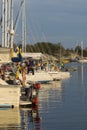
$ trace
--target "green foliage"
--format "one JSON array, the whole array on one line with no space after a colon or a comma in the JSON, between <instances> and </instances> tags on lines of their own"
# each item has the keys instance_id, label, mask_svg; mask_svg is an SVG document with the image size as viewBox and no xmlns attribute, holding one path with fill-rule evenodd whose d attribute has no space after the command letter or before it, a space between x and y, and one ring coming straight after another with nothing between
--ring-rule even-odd
<instances>
[{"instance_id":1,"label":"green foliage","mask_svg":"<svg viewBox=\"0 0 87 130\"><path fill-rule=\"evenodd\" d=\"M86 48L82 50L81 47L82 46L76 46L75 51L80 57L83 50L83 57L87 57L87 48Z\"/></svg>"},{"instance_id":2,"label":"green foliage","mask_svg":"<svg viewBox=\"0 0 87 130\"><path fill-rule=\"evenodd\" d=\"M58 43L42 42L37 42L37 43L32 45L28 44L26 46L26 52L38 52L45 53L51 55L58 57L56 58L60 57L61 54L61 57L64 56L66 57L72 55L70 54L74 54L74 53L80 56L81 56L81 46L77 46L74 51L71 47L71 49L65 49L61 43L60 42ZM87 54L87 49L84 49L83 52L83 56L85 56L86 58Z\"/></svg>"},{"instance_id":3,"label":"green foliage","mask_svg":"<svg viewBox=\"0 0 87 130\"><path fill-rule=\"evenodd\" d=\"M61 53L64 54L65 50L65 49L62 45L61 43L55 44L47 42L39 42L33 45L28 45L28 43L26 48L27 50L25 51L30 52L39 52L46 53L52 55L59 55L60 53L60 49L61 51Z\"/></svg>"}]
</instances>

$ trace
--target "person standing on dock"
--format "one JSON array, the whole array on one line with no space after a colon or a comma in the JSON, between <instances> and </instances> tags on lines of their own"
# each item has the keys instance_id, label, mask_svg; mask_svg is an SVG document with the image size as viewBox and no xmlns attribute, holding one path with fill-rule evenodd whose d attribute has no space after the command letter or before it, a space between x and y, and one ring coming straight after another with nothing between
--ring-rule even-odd
<instances>
[{"instance_id":1,"label":"person standing on dock","mask_svg":"<svg viewBox=\"0 0 87 130\"><path fill-rule=\"evenodd\" d=\"M28 75L30 71L31 73L32 71L32 75L34 75L34 61L33 60L29 60L28 63L27 67L28 65Z\"/></svg>"}]
</instances>

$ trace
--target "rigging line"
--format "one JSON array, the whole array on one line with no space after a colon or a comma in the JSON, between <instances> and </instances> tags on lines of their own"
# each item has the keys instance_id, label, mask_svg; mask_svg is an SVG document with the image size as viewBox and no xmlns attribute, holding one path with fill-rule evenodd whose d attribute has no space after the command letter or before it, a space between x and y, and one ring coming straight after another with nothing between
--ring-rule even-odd
<instances>
[{"instance_id":1,"label":"rigging line","mask_svg":"<svg viewBox=\"0 0 87 130\"><path fill-rule=\"evenodd\" d=\"M31 34L33 36L33 40L36 42L36 41L38 41L38 36L37 36L37 29L36 29L35 23L33 21L30 16L30 20L29 19L31 25L26 26L28 27L27 30L29 30L29 31L26 32L30 32L30 30L33 30L31 31ZM34 36L36 36L35 38ZM35 35L33 36L33 35ZM29 23L29 22L28 22Z\"/></svg>"},{"instance_id":2,"label":"rigging line","mask_svg":"<svg viewBox=\"0 0 87 130\"><path fill-rule=\"evenodd\" d=\"M31 44L32 42L30 41L33 41L34 44L36 41L36 40L33 34L32 29L29 29L29 33L30 32L28 36L29 36L29 40Z\"/></svg>"},{"instance_id":3,"label":"rigging line","mask_svg":"<svg viewBox=\"0 0 87 130\"><path fill-rule=\"evenodd\" d=\"M22 0L20 4L20 6L15 20L14 24L13 29L16 30L19 18L21 13L23 2L23 0Z\"/></svg>"},{"instance_id":4,"label":"rigging line","mask_svg":"<svg viewBox=\"0 0 87 130\"><path fill-rule=\"evenodd\" d=\"M44 30L43 32L39 22L37 23L37 27L39 31L42 35L40 36L42 36L42 40L40 41L48 42L48 41L44 32Z\"/></svg>"},{"instance_id":5,"label":"rigging line","mask_svg":"<svg viewBox=\"0 0 87 130\"><path fill-rule=\"evenodd\" d=\"M45 42L47 42L47 40L46 40L46 36L45 36L44 32L40 31L42 29L40 28L39 24L32 22L35 21L30 18L32 25L35 25L33 26L33 30L35 30L34 32L35 32L36 35L37 36L37 32L39 32L40 34L42 34L45 40ZM42 42L42 39L39 38L38 40L38 37L36 37L36 39L37 41ZM50 48L48 44L46 44L48 51ZM42 45L39 46L42 48ZM41 51L44 52L44 50ZM52 54L52 52L49 53ZM31 26L28 26L31 27ZM36 28L37 27L37 29ZM35 24L36 24L36 25ZM37 25L37 26L36 25ZM32 30L32 29L31 29ZM35 39L35 38L34 39ZM39 39L40 39L40 40Z\"/></svg>"},{"instance_id":6,"label":"rigging line","mask_svg":"<svg viewBox=\"0 0 87 130\"><path fill-rule=\"evenodd\" d=\"M42 30L41 32L44 44L45 43L47 44L45 44L48 50L50 49L50 48L48 44L47 45L48 41L44 32ZM41 30L41 26L38 26L41 24L37 24L39 29L40 30ZM49 53L52 54L52 52ZM43 52L44 52L44 51L43 50Z\"/></svg>"},{"instance_id":7,"label":"rigging line","mask_svg":"<svg viewBox=\"0 0 87 130\"><path fill-rule=\"evenodd\" d=\"M33 30L32 31L31 27L29 27L29 32L28 37L29 35L29 41L32 43L36 43L37 39L34 35Z\"/></svg>"},{"instance_id":8,"label":"rigging line","mask_svg":"<svg viewBox=\"0 0 87 130\"><path fill-rule=\"evenodd\" d=\"M33 26L26 26L28 27L27 30L29 30L29 31L26 31L31 33L31 35L34 41L40 41L41 42L42 41L48 42L47 38L46 37L45 33L42 31L40 24L38 24L39 22L36 21L36 19L35 20L34 19L32 20L32 18L31 18L32 16L30 15L29 20ZM36 36L36 38L33 36L33 34ZM34 21L36 21L35 23ZM29 24L29 22L27 22ZM25 20L28 21L28 20ZM28 17L27 18L28 19ZM28 29L29 28L29 29ZM31 31L30 30L31 30ZM38 33L37 33L38 32ZM41 35L42 34L42 35ZM36 39L36 40L35 40Z\"/></svg>"},{"instance_id":9,"label":"rigging line","mask_svg":"<svg viewBox=\"0 0 87 130\"><path fill-rule=\"evenodd\" d=\"M44 41L47 42L47 39L44 32L42 30L40 26L40 24L38 24L39 22L36 21L36 19L34 20L30 14L29 21L31 20L31 22L33 26L32 26L32 29L31 30L34 30L34 33L33 33L36 36L36 41L40 41L41 42L41 41ZM27 22L28 24L29 22ZM28 19L28 16L27 19ZM31 26L28 26L31 27ZM41 35L41 34L43 34ZM28 20L27 20L28 21ZM28 31L29 32L29 31ZM33 32L33 31L32 31ZM38 33L37 33L38 32ZM35 39L35 38L34 39Z\"/></svg>"},{"instance_id":10,"label":"rigging line","mask_svg":"<svg viewBox=\"0 0 87 130\"><path fill-rule=\"evenodd\" d=\"M42 32L38 23L39 22L34 22L36 23L32 22L35 21L30 18L32 26L29 26L29 29L31 27L33 29L30 29L34 31L32 31L33 33L36 37L36 41L40 42L44 41L47 42L44 32ZM42 38L43 38L43 39L42 40ZM44 39L46 40L43 40Z\"/></svg>"},{"instance_id":11,"label":"rigging line","mask_svg":"<svg viewBox=\"0 0 87 130\"><path fill-rule=\"evenodd\" d=\"M44 32L43 32L39 22L36 21L36 27L39 33L39 36L40 42L47 42L47 39Z\"/></svg>"},{"instance_id":12,"label":"rigging line","mask_svg":"<svg viewBox=\"0 0 87 130\"><path fill-rule=\"evenodd\" d=\"M35 38L36 36L36 41L39 41L40 37L39 39L39 33L37 32L39 32L36 26L36 23L32 22L33 27L32 25L32 27L34 32Z\"/></svg>"},{"instance_id":13,"label":"rigging line","mask_svg":"<svg viewBox=\"0 0 87 130\"><path fill-rule=\"evenodd\" d=\"M37 30L35 26L35 24L36 23L32 22L33 21L35 20L32 20L31 16L29 15L30 16L26 18L26 22L27 24L25 25L28 25L27 28L27 32L30 32L28 33L27 33L29 38L29 41L32 43L36 43L37 40L38 42ZM34 23L33 25L32 23L33 23ZM29 3L29 5L30 5L30 4ZM30 24L29 24L29 23L30 23Z\"/></svg>"}]
</instances>

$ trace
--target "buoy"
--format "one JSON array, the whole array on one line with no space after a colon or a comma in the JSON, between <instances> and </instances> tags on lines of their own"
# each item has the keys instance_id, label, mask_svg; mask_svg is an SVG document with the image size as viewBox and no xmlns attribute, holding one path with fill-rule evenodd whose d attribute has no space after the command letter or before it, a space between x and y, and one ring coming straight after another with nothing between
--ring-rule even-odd
<instances>
[{"instance_id":1,"label":"buoy","mask_svg":"<svg viewBox=\"0 0 87 130\"><path fill-rule=\"evenodd\" d=\"M36 83L35 86L35 88L39 90L41 88L41 84L40 83Z\"/></svg>"},{"instance_id":2,"label":"buoy","mask_svg":"<svg viewBox=\"0 0 87 130\"><path fill-rule=\"evenodd\" d=\"M39 105L35 106L31 109L33 109L33 111L38 111L38 106Z\"/></svg>"},{"instance_id":3,"label":"buoy","mask_svg":"<svg viewBox=\"0 0 87 130\"><path fill-rule=\"evenodd\" d=\"M32 101L33 104L37 105L38 103L38 98L33 98Z\"/></svg>"}]
</instances>

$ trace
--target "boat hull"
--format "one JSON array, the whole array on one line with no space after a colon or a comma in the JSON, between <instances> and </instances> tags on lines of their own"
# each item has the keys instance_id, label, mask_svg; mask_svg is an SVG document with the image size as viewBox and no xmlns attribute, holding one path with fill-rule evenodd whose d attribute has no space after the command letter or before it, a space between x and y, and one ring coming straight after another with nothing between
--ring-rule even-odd
<instances>
[{"instance_id":1,"label":"boat hull","mask_svg":"<svg viewBox=\"0 0 87 130\"><path fill-rule=\"evenodd\" d=\"M49 72L35 72L35 74L33 75L30 73L26 75L26 82L34 82L45 83L53 81L53 78L47 73ZM22 81L22 75L19 76Z\"/></svg>"},{"instance_id":2,"label":"boat hull","mask_svg":"<svg viewBox=\"0 0 87 130\"><path fill-rule=\"evenodd\" d=\"M0 85L0 107L19 107L20 97L20 87L17 85Z\"/></svg>"},{"instance_id":3,"label":"boat hull","mask_svg":"<svg viewBox=\"0 0 87 130\"><path fill-rule=\"evenodd\" d=\"M70 77L70 73L68 72L62 72L50 71L52 72L48 72L53 79L54 80L58 80L65 79Z\"/></svg>"}]
</instances>

